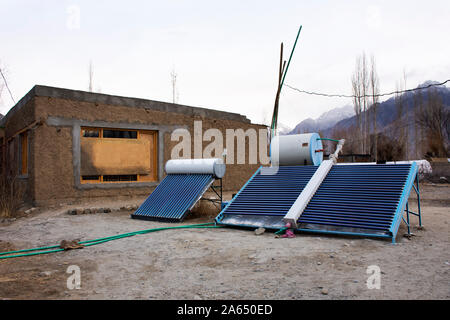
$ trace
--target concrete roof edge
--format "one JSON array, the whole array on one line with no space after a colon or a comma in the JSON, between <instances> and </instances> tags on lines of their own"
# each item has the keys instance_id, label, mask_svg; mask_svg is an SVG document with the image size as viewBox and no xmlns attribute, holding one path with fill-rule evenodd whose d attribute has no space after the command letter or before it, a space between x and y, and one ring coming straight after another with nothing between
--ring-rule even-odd
<instances>
[{"instance_id":1,"label":"concrete roof edge","mask_svg":"<svg viewBox=\"0 0 450 320\"><path fill-rule=\"evenodd\" d=\"M153 110L166 112L181 113L190 115L216 119L224 119L248 123L252 122L245 116L240 114L206 108L189 106L145 99L120 96L69 89L55 87L42 85L35 85L29 92L16 103L0 121L0 127L4 126L10 116L16 112L34 97L49 97L96 103L102 103L112 105L119 105L138 108L145 108Z\"/></svg>"},{"instance_id":2,"label":"concrete roof edge","mask_svg":"<svg viewBox=\"0 0 450 320\"><path fill-rule=\"evenodd\" d=\"M223 118L236 121L250 123L250 120L246 116L234 113L205 108L189 106L164 102L145 99L113 95L76 90L61 88L40 85L36 85L34 88L35 96L51 97L78 101L116 105L139 108L145 108L158 111L180 113L191 115L196 115L208 118Z\"/></svg>"}]
</instances>

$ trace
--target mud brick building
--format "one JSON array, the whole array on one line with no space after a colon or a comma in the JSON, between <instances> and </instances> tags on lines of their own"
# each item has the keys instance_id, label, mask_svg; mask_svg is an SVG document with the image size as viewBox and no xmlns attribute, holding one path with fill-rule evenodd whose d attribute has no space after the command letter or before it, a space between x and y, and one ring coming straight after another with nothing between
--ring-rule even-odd
<instances>
[{"instance_id":1,"label":"mud brick building","mask_svg":"<svg viewBox=\"0 0 450 320\"><path fill-rule=\"evenodd\" d=\"M3 176L16 178L26 191L26 201L38 205L42 205L93 198L142 196L150 193L164 176L164 163L171 158L171 150L179 142L171 140L171 134L175 129L184 128L194 137L194 121L201 120L203 132L210 128L215 128L221 131L225 141L226 129L266 129L263 125L253 124L244 116L233 113L155 101L64 89L37 85L30 90L0 121L0 153L1 161L0 171ZM249 164L247 160L245 164L227 164L227 172L223 180L224 190L238 190L256 170L259 164ZM246 138L246 153L250 141ZM203 141L203 147L211 143Z\"/></svg>"}]
</instances>

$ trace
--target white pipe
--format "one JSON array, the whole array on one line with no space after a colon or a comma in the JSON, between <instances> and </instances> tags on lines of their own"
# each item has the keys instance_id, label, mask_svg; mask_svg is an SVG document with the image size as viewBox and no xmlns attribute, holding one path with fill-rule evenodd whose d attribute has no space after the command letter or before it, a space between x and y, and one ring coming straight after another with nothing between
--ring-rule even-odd
<instances>
[{"instance_id":1,"label":"white pipe","mask_svg":"<svg viewBox=\"0 0 450 320\"><path fill-rule=\"evenodd\" d=\"M286 224L290 223L291 228L297 228L297 222L299 218L314 195L329 172L333 165L333 160L324 160L320 165L312 177L302 191L283 219Z\"/></svg>"},{"instance_id":2,"label":"white pipe","mask_svg":"<svg viewBox=\"0 0 450 320\"><path fill-rule=\"evenodd\" d=\"M338 155L342 148L346 140L340 139L338 144L334 153L330 155L329 160L324 160L320 165L314 174L308 182L300 194L283 219L286 225L290 224L290 228L297 228L297 222L303 212L313 197L331 169L333 165L337 162Z\"/></svg>"}]
</instances>

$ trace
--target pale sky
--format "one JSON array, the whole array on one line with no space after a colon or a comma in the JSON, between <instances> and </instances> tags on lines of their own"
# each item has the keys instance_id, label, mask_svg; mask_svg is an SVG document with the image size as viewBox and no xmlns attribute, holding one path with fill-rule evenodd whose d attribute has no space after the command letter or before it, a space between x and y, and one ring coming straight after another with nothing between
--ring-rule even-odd
<instances>
[{"instance_id":1,"label":"pale sky","mask_svg":"<svg viewBox=\"0 0 450 320\"><path fill-rule=\"evenodd\" d=\"M303 28L285 83L305 90L332 93L351 94L351 76L357 56L363 52L376 58L382 92L395 90L405 70L408 88L428 80L442 81L450 78L450 1L261 1L228 0L224 1L184 1L180 0L150 1L116 1L46 0L40 1L0 0L0 65L6 69L9 86L17 102L36 84L83 90L88 89L88 65L92 60L94 72L94 89L103 93L172 102L172 90L170 73L174 68L178 75L177 86L180 104L203 107L244 114L255 123L267 122L271 117L276 90L280 42L284 43L287 60L300 24ZM279 122L292 127L309 116L315 118L325 111L351 103L350 99L317 97L296 93L285 86L280 101ZM7 90L3 90L0 112L5 114L13 105Z\"/></svg>"}]
</instances>

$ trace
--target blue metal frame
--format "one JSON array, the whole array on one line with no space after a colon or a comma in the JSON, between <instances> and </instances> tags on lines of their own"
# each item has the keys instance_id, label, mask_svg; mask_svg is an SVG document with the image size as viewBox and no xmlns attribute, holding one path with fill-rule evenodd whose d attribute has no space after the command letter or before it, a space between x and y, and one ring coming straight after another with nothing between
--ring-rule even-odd
<instances>
[{"instance_id":1,"label":"blue metal frame","mask_svg":"<svg viewBox=\"0 0 450 320\"><path fill-rule=\"evenodd\" d=\"M415 191L417 196L418 206L418 213L409 210L409 204L407 201L406 206L406 211L405 209L406 215L406 221L402 214L402 219L405 223L407 225L408 235L412 235L411 234L410 214L417 216L419 219L419 226L422 227L422 223L421 210L420 201L419 180L419 176L417 173L416 176L415 181L416 185L413 184L412 186Z\"/></svg>"},{"instance_id":2,"label":"blue metal frame","mask_svg":"<svg viewBox=\"0 0 450 320\"><path fill-rule=\"evenodd\" d=\"M391 236L389 235L378 234L370 233L352 232L348 232L333 230L327 230L313 229L299 228L295 230L297 230L301 232L320 233L332 234L341 235L357 236L370 237L387 238L391 238Z\"/></svg>"},{"instance_id":3,"label":"blue metal frame","mask_svg":"<svg viewBox=\"0 0 450 320\"><path fill-rule=\"evenodd\" d=\"M403 191L392 222L391 226L389 230L392 235L392 243L395 243L395 238L396 238L399 226L402 220L403 214L407 205L409 196L412 189L414 185L414 181L416 180L418 173L418 167L416 162L413 162L407 179L404 186ZM409 212L408 214L408 222L409 220ZM408 228L409 230L409 223Z\"/></svg>"}]
</instances>

